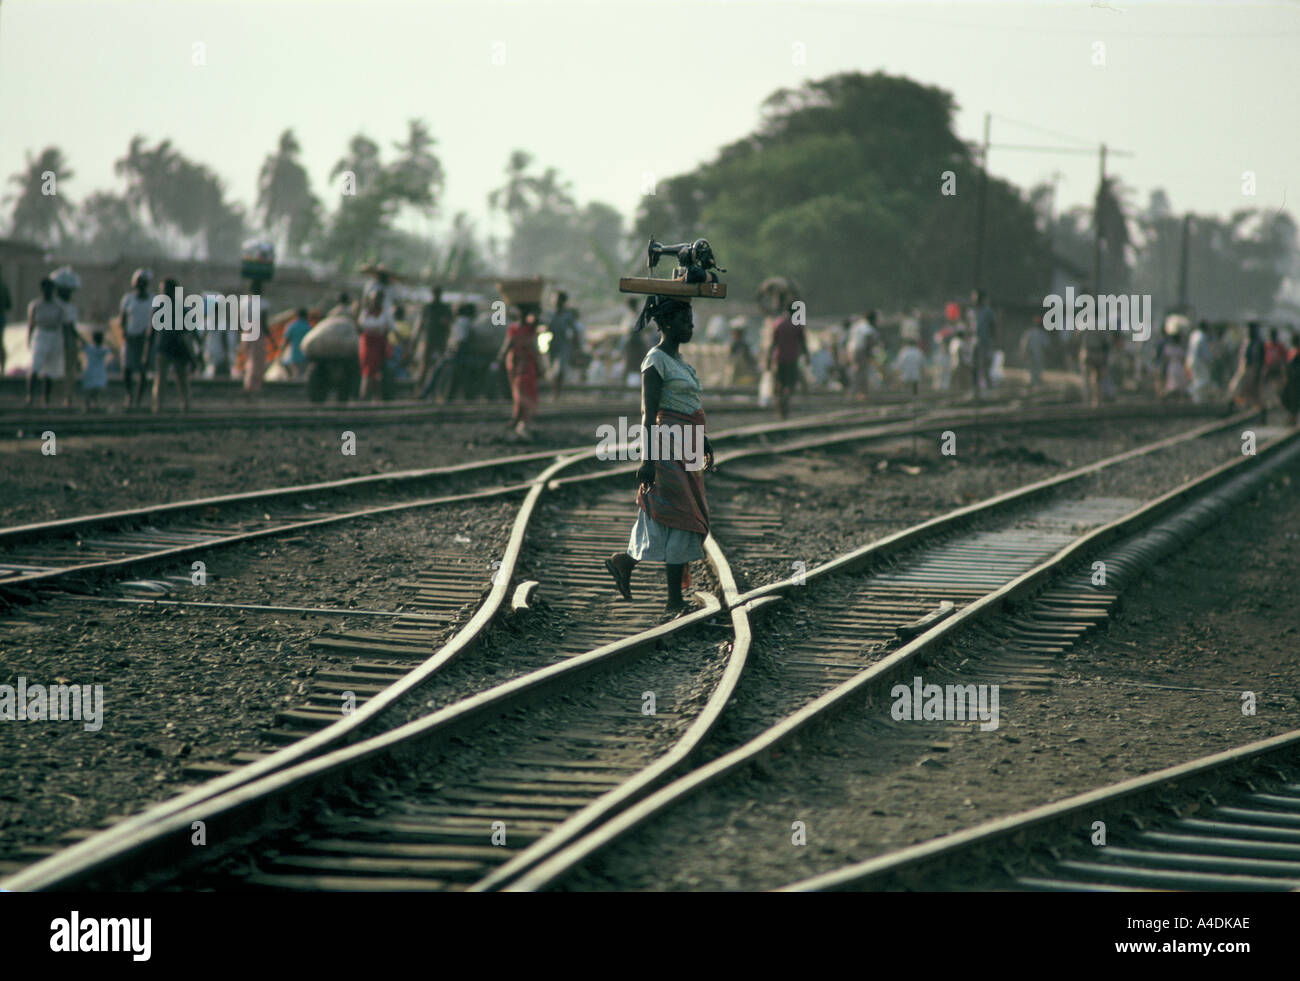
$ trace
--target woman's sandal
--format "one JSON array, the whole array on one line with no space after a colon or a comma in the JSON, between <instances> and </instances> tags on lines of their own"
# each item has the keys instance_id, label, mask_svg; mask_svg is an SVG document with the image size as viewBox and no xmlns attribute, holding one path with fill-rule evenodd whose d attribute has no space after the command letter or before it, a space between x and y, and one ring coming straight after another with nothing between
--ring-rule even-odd
<instances>
[{"instance_id":1,"label":"woman's sandal","mask_svg":"<svg viewBox=\"0 0 1300 981\"><path fill-rule=\"evenodd\" d=\"M667 604L664 608L661 614L661 622L666 623L671 621L692 611L693 607L691 603L684 601L678 605Z\"/></svg>"},{"instance_id":2,"label":"woman's sandal","mask_svg":"<svg viewBox=\"0 0 1300 981\"><path fill-rule=\"evenodd\" d=\"M621 571L620 566L614 562L614 556L605 559L605 566L613 578L617 588L625 600L632 601L632 595L630 587L630 570Z\"/></svg>"}]
</instances>

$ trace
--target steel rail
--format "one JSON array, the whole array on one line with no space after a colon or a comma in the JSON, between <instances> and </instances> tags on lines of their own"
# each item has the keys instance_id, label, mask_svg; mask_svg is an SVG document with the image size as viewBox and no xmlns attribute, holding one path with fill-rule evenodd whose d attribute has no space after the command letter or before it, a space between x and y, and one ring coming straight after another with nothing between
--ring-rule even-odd
<instances>
[{"instance_id":1,"label":"steel rail","mask_svg":"<svg viewBox=\"0 0 1300 981\"><path fill-rule=\"evenodd\" d=\"M362 727L372 722L451 661L471 647L500 610L509 592L527 525L550 476L577 462L580 457L566 457L549 466L533 483L518 511L501 562L502 574L495 577L489 594L469 621L430 658L350 713L327 727L224 776L220 776L174 798L162 802L60 852L33 867L31 875L58 875L60 869L79 866L112 849L117 841L132 839L151 825L176 812L324 752L340 744L355 739ZM18 889L26 873L20 873Z\"/></svg>"},{"instance_id":2,"label":"steel rail","mask_svg":"<svg viewBox=\"0 0 1300 981\"><path fill-rule=\"evenodd\" d=\"M442 666L469 646L500 608L510 577L502 576L474 618L437 654L399 682L369 701L354 714L317 733L266 757L147 810L34 866L48 868L50 864L75 863L119 838L133 835L151 823L177 811L279 770L355 736L360 726L388 708L406 693L417 687ZM513 572L527 519L544 487L552 484L552 476L583 457L570 457L557 462L535 480L517 518L503 566ZM1230 420L1205 429L1221 428L1236 421ZM609 474L589 475L596 480ZM843 440L838 435L830 441ZM775 452L771 447L761 452ZM1192 438L1190 433L1181 438Z\"/></svg>"},{"instance_id":3,"label":"steel rail","mask_svg":"<svg viewBox=\"0 0 1300 981\"><path fill-rule=\"evenodd\" d=\"M498 577L498 583L473 619L439 652L412 672L361 706L357 711L322 730L263 758L203 784L185 793L147 809L36 864L33 868L52 867L52 863L76 863L85 861L89 856L112 846L112 841L133 836L169 815L325 752L340 742L350 740L365 723L422 683L473 642L500 608L507 582L512 577L527 520L544 488L555 486L552 475L584 458L596 455L590 450L584 454L565 458L542 473L530 486L528 497L521 507L502 566L509 574ZM608 471L587 476L593 480L609 476ZM738 670L730 681L733 685L740 675ZM755 428L766 432L766 427L745 427L744 431ZM833 440L842 441L844 436L835 436Z\"/></svg>"},{"instance_id":4,"label":"steel rail","mask_svg":"<svg viewBox=\"0 0 1300 981\"><path fill-rule=\"evenodd\" d=\"M283 523L246 532L213 535L210 539L72 565L33 569L0 579L0 596L30 597L32 587L187 557L194 554L262 538L279 536L310 528L397 512L520 493L531 484L517 483L465 493L367 507L333 515ZM379 482L404 482L507 466L541 458L556 458L554 453L542 452L423 470L363 476L316 484L286 487L129 510L82 516L0 530L0 546L6 533L18 540L51 532L70 536L81 530L218 505L234 505L361 486ZM906 422L886 422L825 436L720 454L719 462L787 453L858 441L913 435L942 425L981 430L1022 423L1010 417L1019 407L1012 406L1002 412L952 416L923 423L914 418ZM840 424L844 413L774 425L760 424L725 430L712 438L721 441L752 436L766 436L791 430L820 429ZM635 464L551 481L556 486L612 478L636 471ZM1039 417L1033 424L1046 425L1079 420L1076 409L1057 416ZM592 450L578 449L574 455L588 460L596 455ZM1134 410L1121 410L1111 418L1128 418ZM627 449L622 443L615 450Z\"/></svg>"},{"instance_id":5,"label":"steel rail","mask_svg":"<svg viewBox=\"0 0 1300 981\"><path fill-rule=\"evenodd\" d=\"M262 428L274 427L297 428L361 425L389 425L431 423L497 422L508 402L463 401L434 404L409 399L380 405L352 402L346 404L328 403L313 407L298 401L269 402L245 412L217 411L199 408L186 413L171 410L157 414L145 412L101 417L87 416L81 409L52 407L0 412L0 432L17 432L22 440L48 428L75 436L144 434L235 427ZM548 404L538 408L538 420L604 417L637 407L638 389L621 389L625 399L579 400L562 405ZM754 397L738 400L726 390L710 389L715 413L765 413ZM909 407L917 400L899 393L884 393L872 397L872 407ZM844 401L842 396L816 396L803 403L816 410ZM945 397L923 399L931 405L956 404L960 399ZM1040 405L1055 401L1079 401L1066 396L1035 398ZM986 404L998 404L1008 400L1000 396Z\"/></svg>"},{"instance_id":6,"label":"steel rail","mask_svg":"<svg viewBox=\"0 0 1300 981\"><path fill-rule=\"evenodd\" d=\"M155 519L162 516L230 505L257 504L318 494L394 485L469 474L559 458L589 452L589 445L555 450L541 450L437 467L383 472L305 484L291 485L148 505L141 507L89 514L0 528L0 546L19 541L62 533L73 533L108 525ZM844 410L782 423L754 424L721 431L714 438L719 440L803 429L818 429L842 424L846 418L861 414L858 410ZM900 421L910 417L900 416L895 419L884 417L876 422Z\"/></svg>"},{"instance_id":7,"label":"steel rail","mask_svg":"<svg viewBox=\"0 0 1300 981\"><path fill-rule=\"evenodd\" d=\"M299 485L63 519L0 530L0 543L54 535L69 536L92 528L129 523L221 505L233 506L381 484L403 483L507 467L520 463L571 456L574 463L596 457L596 451L580 448L560 453L545 451L436 468L369 475L307 485ZM275 526L215 536L210 539L93 561L23 572L0 579L0 595L27 595L34 586L183 558L201 552L263 538L278 536L315 527L409 510L517 494L531 487L531 481L463 493L370 506L323 517L288 521ZM773 426L759 424L724 430L712 438L722 441L791 430L820 429L838 425L852 410ZM616 470L582 476L582 480L600 479L625 472Z\"/></svg>"},{"instance_id":8,"label":"steel rail","mask_svg":"<svg viewBox=\"0 0 1300 981\"><path fill-rule=\"evenodd\" d=\"M982 823L971 828L856 863L781 887L781 891L821 891L861 887L905 872L910 873L927 865L950 860L953 856L972 849L992 845L1026 832L1043 830L1050 825L1061 826L1085 813L1092 817L1119 805L1197 780L1221 776L1244 765L1279 756L1294 760L1300 748L1300 729L1207 756Z\"/></svg>"},{"instance_id":9,"label":"steel rail","mask_svg":"<svg viewBox=\"0 0 1300 981\"><path fill-rule=\"evenodd\" d=\"M711 535L705 541L706 552L718 578L724 605L730 612L733 631L733 650L723 674L700 714L671 750L633 777L580 810L469 890L486 891L499 888L645 795L668 778L670 774L683 766L717 724L734 693L747 664L752 641L748 610L740 604L737 584L721 550Z\"/></svg>"},{"instance_id":10,"label":"steel rail","mask_svg":"<svg viewBox=\"0 0 1300 981\"><path fill-rule=\"evenodd\" d=\"M315 733L236 770L203 783L198 787L155 805L53 856L75 861L87 850L98 846L92 844L111 834L130 834L167 814L325 751L348 739L392 700L373 697L352 714ZM504 598L504 585L494 587L476 615L439 652L403 678L399 691L404 693L425 680L471 644L499 609ZM593 449L584 453L564 458L537 477L531 485L520 485L519 489L528 488L529 493L517 516L511 539L512 547L502 561L503 574L496 578L506 584L513 576L524 528L542 488L551 482L552 475L581 460L596 455ZM588 474L589 479L600 479L609 473ZM383 506L388 510L397 510L409 504ZM761 427L743 427L740 435ZM442 656L449 648L453 649L451 656ZM274 529L266 529L260 534L270 534ZM730 431L717 437L733 435ZM322 523L330 519L314 519Z\"/></svg>"},{"instance_id":11,"label":"steel rail","mask_svg":"<svg viewBox=\"0 0 1300 981\"><path fill-rule=\"evenodd\" d=\"M18 872L4 882L3 888L11 891L78 888L98 877L111 877L119 885L157 871L161 862L179 866L213 857L219 848L200 853L188 845L190 827L195 819L204 821L213 840L220 840L227 851L247 844L247 836L269 826L280 826L298 808L330 787L344 785L353 774L366 772L379 759L427 753L430 748L577 677L609 669L632 656L653 649L659 641L708 621L723 609L718 600L709 594L700 594L704 608L564 661L513 679L383 733L249 781L239 781L219 794L200 796L187 795L182 807L170 807L150 821L128 829L121 824ZM731 660L743 660L747 651L734 647Z\"/></svg>"},{"instance_id":12,"label":"steel rail","mask_svg":"<svg viewBox=\"0 0 1300 981\"><path fill-rule=\"evenodd\" d=\"M772 749L831 711L838 710L863 693L884 688L918 658L969 625L977 622L1036 589L1041 583L1084 555L1128 532L1150 525L1179 503L1226 480L1239 469L1258 465L1296 444L1300 432L1293 432L1263 446L1254 456L1227 462L1139 507L1128 514L1081 536L1046 560L942 620L889 655L789 715L740 746L672 782L546 860L507 886L507 890L530 891L547 888L587 859L648 820L741 767L766 758ZM805 582L861 565L870 555L888 554L915 537L909 530L837 559L805 574ZM1054 478L923 524L933 531L978 512L1001 507L1044 489L1041 485L1058 486L1064 482ZM740 599L748 603L796 587L792 579L745 593ZM1134 457L1142 447L1067 475L1074 479ZM1172 444L1167 440L1152 445L1148 452ZM1232 426L1253 413L1245 413L1227 423Z\"/></svg>"}]
</instances>

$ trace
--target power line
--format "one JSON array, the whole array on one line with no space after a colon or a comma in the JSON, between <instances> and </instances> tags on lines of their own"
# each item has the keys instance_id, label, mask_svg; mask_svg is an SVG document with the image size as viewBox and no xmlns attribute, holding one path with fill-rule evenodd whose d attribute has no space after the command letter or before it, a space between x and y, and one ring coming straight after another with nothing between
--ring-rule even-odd
<instances>
[{"instance_id":1,"label":"power line","mask_svg":"<svg viewBox=\"0 0 1300 981\"><path fill-rule=\"evenodd\" d=\"M1006 150L1044 152L1049 152L1061 154L1070 154L1093 155L1098 153L1097 145L1087 148L1062 147L1039 145L997 144L990 144L991 148ZM1134 152L1118 150L1111 150L1107 152L1113 155L1130 157L1135 156Z\"/></svg>"},{"instance_id":2,"label":"power line","mask_svg":"<svg viewBox=\"0 0 1300 981\"><path fill-rule=\"evenodd\" d=\"M998 114L993 114L993 118L1042 133L1054 137L1089 146L1095 146L1097 141L1074 136L1040 126L1036 124Z\"/></svg>"},{"instance_id":3,"label":"power line","mask_svg":"<svg viewBox=\"0 0 1300 981\"><path fill-rule=\"evenodd\" d=\"M1118 31L1109 29L1109 25L1084 28L1035 27L1021 24L1003 24L960 22L887 14L873 10L872 15L883 19L921 24L931 27L960 28L1038 34L1063 34L1084 35L1096 37L1102 29L1108 38L1142 38L1175 40L1188 39L1238 40L1280 38L1300 35L1300 30L1231 33L1217 32Z\"/></svg>"}]
</instances>

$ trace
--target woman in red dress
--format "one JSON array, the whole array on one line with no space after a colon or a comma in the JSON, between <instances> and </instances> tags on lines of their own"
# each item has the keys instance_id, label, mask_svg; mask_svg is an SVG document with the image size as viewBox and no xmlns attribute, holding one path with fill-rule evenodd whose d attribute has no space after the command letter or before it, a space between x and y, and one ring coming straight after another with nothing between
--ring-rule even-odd
<instances>
[{"instance_id":1,"label":"woman in red dress","mask_svg":"<svg viewBox=\"0 0 1300 981\"><path fill-rule=\"evenodd\" d=\"M358 321L358 326L361 332L360 353L362 379L360 395L362 400L372 399L381 384L384 366L388 351L388 334L396 327L392 311L384 305L384 293L376 288L368 294L365 307Z\"/></svg>"},{"instance_id":2,"label":"woman in red dress","mask_svg":"<svg viewBox=\"0 0 1300 981\"><path fill-rule=\"evenodd\" d=\"M527 424L531 421L538 402L538 324L536 311L524 306L522 319L509 325L506 338L498 355L498 361L504 358L508 376L510 380L514 409L511 421L520 436L527 436Z\"/></svg>"}]
</instances>

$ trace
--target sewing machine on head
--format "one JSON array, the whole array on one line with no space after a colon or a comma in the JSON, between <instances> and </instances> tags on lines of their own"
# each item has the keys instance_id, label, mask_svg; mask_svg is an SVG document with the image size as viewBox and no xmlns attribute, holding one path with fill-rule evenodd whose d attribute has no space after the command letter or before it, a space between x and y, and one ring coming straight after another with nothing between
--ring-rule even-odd
<instances>
[{"instance_id":1,"label":"sewing machine on head","mask_svg":"<svg viewBox=\"0 0 1300 981\"><path fill-rule=\"evenodd\" d=\"M671 279L658 279L651 277L622 277L619 282L620 292L629 293L683 297L726 298L726 285L718 280L717 272L726 272L725 268L719 267L709 243L704 239L673 245L664 245L651 238L647 248L647 266L653 271L662 255L675 255L678 264Z\"/></svg>"}]
</instances>

